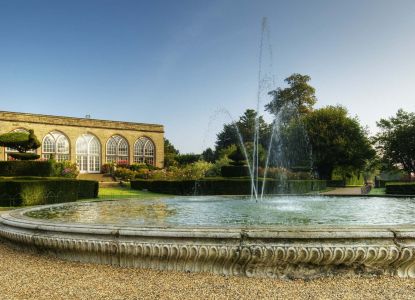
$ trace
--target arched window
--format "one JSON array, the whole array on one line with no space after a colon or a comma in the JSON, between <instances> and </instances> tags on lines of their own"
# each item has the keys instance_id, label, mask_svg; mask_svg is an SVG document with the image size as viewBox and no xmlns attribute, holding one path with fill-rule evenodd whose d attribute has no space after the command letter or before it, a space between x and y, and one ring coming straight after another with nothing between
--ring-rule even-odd
<instances>
[{"instance_id":1,"label":"arched window","mask_svg":"<svg viewBox=\"0 0 415 300\"><path fill-rule=\"evenodd\" d=\"M155 163L155 148L154 144L149 138L145 137L141 137L135 142L134 149L134 162L137 163L145 163L150 165L154 165Z\"/></svg>"},{"instance_id":2,"label":"arched window","mask_svg":"<svg viewBox=\"0 0 415 300\"><path fill-rule=\"evenodd\" d=\"M53 155L56 161L63 161L70 160L69 149L69 140L65 135L58 131L52 131L45 136L42 143L42 159L50 159Z\"/></svg>"},{"instance_id":3,"label":"arched window","mask_svg":"<svg viewBox=\"0 0 415 300\"><path fill-rule=\"evenodd\" d=\"M118 135L114 135L108 140L106 148L106 161L110 163L112 162L129 164L128 163L129 159L129 153L128 144L125 138L122 137Z\"/></svg>"},{"instance_id":4,"label":"arched window","mask_svg":"<svg viewBox=\"0 0 415 300\"><path fill-rule=\"evenodd\" d=\"M76 145L76 157L78 166L81 173L100 173L100 158L101 148L100 144L98 140L94 135L88 134L84 134L77 138Z\"/></svg>"},{"instance_id":5,"label":"arched window","mask_svg":"<svg viewBox=\"0 0 415 300\"><path fill-rule=\"evenodd\" d=\"M5 150L5 156L6 160L14 160L7 154L11 153L15 153L19 152L17 150L12 148L6 147ZM18 128L11 131L12 132L22 132L30 134L29 133L29 131L23 128ZM36 150L29 150L31 151L26 151L29 153L36 153Z\"/></svg>"}]
</instances>

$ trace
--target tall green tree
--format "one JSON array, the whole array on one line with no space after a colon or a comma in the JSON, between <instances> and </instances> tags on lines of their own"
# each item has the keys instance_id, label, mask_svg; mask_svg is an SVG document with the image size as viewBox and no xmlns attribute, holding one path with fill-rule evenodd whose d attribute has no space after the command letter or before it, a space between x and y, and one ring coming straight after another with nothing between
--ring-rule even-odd
<instances>
[{"instance_id":1,"label":"tall green tree","mask_svg":"<svg viewBox=\"0 0 415 300\"><path fill-rule=\"evenodd\" d=\"M172 166L177 165L177 163L176 158L179 153L179 152L174 146L168 139L164 138L164 167L167 167L165 168Z\"/></svg>"},{"instance_id":2,"label":"tall green tree","mask_svg":"<svg viewBox=\"0 0 415 300\"><path fill-rule=\"evenodd\" d=\"M388 119L381 119L377 124L381 131L375 136L376 147L382 157L383 161L387 163L390 167L397 166L409 174L415 173L415 113L406 112L400 108L395 116Z\"/></svg>"},{"instance_id":3,"label":"tall green tree","mask_svg":"<svg viewBox=\"0 0 415 300\"><path fill-rule=\"evenodd\" d=\"M311 77L307 75L303 75L295 73L284 80L289 86L285 88L278 88L268 93L272 98L271 102L265 106L266 110L272 114L277 115L284 109L291 108L300 115L306 114L312 111L313 107L317 100L315 93L315 89L308 83L311 79Z\"/></svg>"},{"instance_id":4,"label":"tall green tree","mask_svg":"<svg viewBox=\"0 0 415 300\"><path fill-rule=\"evenodd\" d=\"M210 148L208 148L201 153L203 154L201 154L204 161L212 163L214 163L216 159L216 155L214 151L209 147Z\"/></svg>"},{"instance_id":5,"label":"tall green tree","mask_svg":"<svg viewBox=\"0 0 415 300\"><path fill-rule=\"evenodd\" d=\"M228 124L225 124L223 129L217 136L216 147L216 151L218 152L232 145L240 145L240 140L238 136L238 129L240 133L245 144L246 143L252 143L254 137L256 120L258 117L259 135L259 143L262 147L267 148L271 132L271 128L265 121L262 116L258 116L257 112L252 109L247 109L237 122Z\"/></svg>"},{"instance_id":6,"label":"tall green tree","mask_svg":"<svg viewBox=\"0 0 415 300\"><path fill-rule=\"evenodd\" d=\"M372 147L367 133L356 118L349 117L346 108L339 106L328 106L313 111L303 117L303 121L307 131L309 140L312 150L314 167L322 179L331 179L332 174L335 167L342 167L358 171L362 171L365 167L368 160L372 159L375 155L375 151Z\"/></svg>"}]
</instances>

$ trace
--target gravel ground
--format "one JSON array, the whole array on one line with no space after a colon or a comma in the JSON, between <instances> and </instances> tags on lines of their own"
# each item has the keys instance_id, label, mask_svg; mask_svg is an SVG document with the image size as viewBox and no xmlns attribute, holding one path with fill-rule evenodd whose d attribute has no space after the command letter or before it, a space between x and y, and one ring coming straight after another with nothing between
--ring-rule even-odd
<instances>
[{"instance_id":1,"label":"gravel ground","mask_svg":"<svg viewBox=\"0 0 415 300\"><path fill-rule=\"evenodd\" d=\"M361 187L345 187L343 188L337 188L333 190L326 192L321 193L321 194L328 195L361 195Z\"/></svg>"},{"instance_id":2,"label":"gravel ground","mask_svg":"<svg viewBox=\"0 0 415 300\"><path fill-rule=\"evenodd\" d=\"M309 281L298 280L290 281L266 279L258 279L234 277L225 277L207 274L194 274L135 269L129 269L100 265L84 264L73 262L69 262L15 250L0 242L0 299L366 299L415 299L415 280L385 277L379 278L327 278Z\"/></svg>"}]
</instances>

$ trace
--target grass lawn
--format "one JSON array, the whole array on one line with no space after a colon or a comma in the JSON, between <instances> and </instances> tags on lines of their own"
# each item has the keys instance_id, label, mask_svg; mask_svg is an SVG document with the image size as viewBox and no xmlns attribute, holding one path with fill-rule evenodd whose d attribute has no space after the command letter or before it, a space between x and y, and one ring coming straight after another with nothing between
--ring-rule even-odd
<instances>
[{"instance_id":1,"label":"grass lawn","mask_svg":"<svg viewBox=\"0 0 415 300\"><path fill-rule=\"evenodd\" d=\"M132 189L128 186L129 187L123 187L119 186L121 187L100 187L99 191L99 195L98 195L100 199L115 199L136 198L140 199L140 198L144 199L145 198L155 198L166 197L170 195L141 191Z\"/></svg>"},{"instance_id":2,"label":"grass lawn","mask_svg":"<svg viewBox=\"0 0 415 300\"><path fill-rule=\"evenodd\" d=\"M372 188L370 192L369 191L369 195L385 195L385 188Z\"/></svg>"},{"instance_id":3,"label":"grass lawn","mask_svg":"<svg viewBox=\"0 0 415 300\"><path fill-rule=\"evenodd\" d=\"M136 190L134 190L129 187L123 187L106 187L104 188L100 186L99 191L98 199L84 199L79 201L92 201L112 199L127 199L131 198L140 199L159 198L166 197L170 196L170 195L147 192ZM6 211L23 207L0 207L0 211Z\"/></svg>"}]
</instances>

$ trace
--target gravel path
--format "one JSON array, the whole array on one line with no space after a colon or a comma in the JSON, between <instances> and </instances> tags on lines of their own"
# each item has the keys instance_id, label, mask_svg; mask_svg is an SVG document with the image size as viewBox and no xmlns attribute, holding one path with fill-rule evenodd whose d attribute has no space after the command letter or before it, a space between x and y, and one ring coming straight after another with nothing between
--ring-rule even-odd
<instances>
[{"instance_id":1,"label":"gravel path","mask_svg":"<svg viewBox=\"0 0 415 300\"><path fill-rule=\"evenodd\" d=\"M321 193L321 194L328 195L361 195L361 187L347 187L343 188L337 188L331 191Z\"/></svg>"},{"instance_id":2,"label":"gravel path","mask_svg":"<svg viewBox=\"0 0 415 300\"><path fill-rule=\"evenodd\" d=\"M388 277L378 278L330 278L308 281L299 280L291 281L217 276L206 274L194 274L135 269L127 269L101 265L84 264L64 261L15 250L0 242L0 299L177 299L366 299L415 299L415 280L392 278Z\"/></svg>"}]
</instances>

